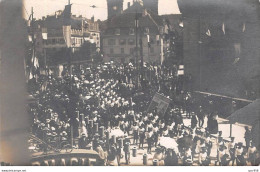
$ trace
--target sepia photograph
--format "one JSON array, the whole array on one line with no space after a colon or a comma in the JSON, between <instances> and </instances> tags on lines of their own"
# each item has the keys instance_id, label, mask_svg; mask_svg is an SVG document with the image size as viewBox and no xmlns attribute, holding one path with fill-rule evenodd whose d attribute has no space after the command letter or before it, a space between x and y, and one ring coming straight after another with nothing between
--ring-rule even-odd
<instances>
[{"instance_id":1,"label":"sepia photograph","mask_svg":"<svg viewBox=\"0 0 260 172\"><path fill-rule=\"evenodd\" d=\"M81 0L0 0L0 172L8 172L16 166L146 166L145 168L157 166L211 166L208 170L217 166L238 167L236 166L256 167L250 168L252 172L258 172L260 159L260 0ZM27 172L20 167L20 172Z\"/></svg>"}]
</instances>

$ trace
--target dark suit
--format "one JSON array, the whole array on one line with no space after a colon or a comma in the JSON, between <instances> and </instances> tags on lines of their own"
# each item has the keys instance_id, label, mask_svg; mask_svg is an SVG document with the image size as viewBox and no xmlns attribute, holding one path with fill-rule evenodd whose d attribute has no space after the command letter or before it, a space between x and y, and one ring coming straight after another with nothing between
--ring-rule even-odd
<instances>
[{"instance_id":1,"label":"dark suit","mask_svg":"<svg viewBox=\"0 0 260 172\"><path fill-rule=\"evenodd\" d=\"M79 140L78 145L79 149L86 149L86 147L88 144L87 138L85 137L81 137Z\"/></svg>"}]
</instances>

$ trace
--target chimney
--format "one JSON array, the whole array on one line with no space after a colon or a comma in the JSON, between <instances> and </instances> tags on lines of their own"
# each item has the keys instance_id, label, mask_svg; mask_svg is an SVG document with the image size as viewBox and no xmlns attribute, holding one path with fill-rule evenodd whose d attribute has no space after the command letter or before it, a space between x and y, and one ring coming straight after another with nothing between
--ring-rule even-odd
<instances>
[{"instance_id":1,"label":"chimney","mask_svg":"<svg viewBox=\"0 0 260 172\"><path fill-rule=\"evenodd\" d=\"M130 6L130 2L128 2L127 5L128 9Z\"/></svg>"}]
</instances>

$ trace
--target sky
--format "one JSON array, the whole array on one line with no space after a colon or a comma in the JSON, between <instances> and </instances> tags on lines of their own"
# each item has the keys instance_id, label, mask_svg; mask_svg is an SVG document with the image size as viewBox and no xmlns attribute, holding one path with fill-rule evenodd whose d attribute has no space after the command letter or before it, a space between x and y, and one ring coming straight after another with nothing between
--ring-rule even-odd
<instances>
[{"instance_id":1,"label":"sky","mask_svg":"<svg viewBox=\"0 0 260 172\"><path fill-rule=\"evenodd\" d=\"M95 18L95 19L106 20L107 18L107 1L105 0L70 0L73 5L72 6L72 14L77 15L81 15L84 17L91 18L94 14ZM55 11L62 10L63 10L65 5L68 4L68 0L25 0L25 6L27 15L28 17L31 12L31 7L35 8L34 9L34 16L38 19L43 17L41 16L45 16L55 14ZM159 13L160 15L165 14L180 14L179 9L177 4L177 0L159 0ZM124 10L127 6L127 2L131 2L132 5L133 0L124 0ZM90 7L90 6L94 5L98 7L94 9Z\"/></svg>"}]
</instances>

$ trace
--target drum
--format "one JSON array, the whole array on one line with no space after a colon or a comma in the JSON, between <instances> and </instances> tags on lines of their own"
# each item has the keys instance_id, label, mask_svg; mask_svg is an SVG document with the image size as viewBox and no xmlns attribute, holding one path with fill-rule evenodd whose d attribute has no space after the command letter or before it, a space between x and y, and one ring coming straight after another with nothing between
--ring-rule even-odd
<instances>
[{"instance_id":1,"label":"drum","mask_svg":"<svg viewBox=\"0 0 260 172\"><path fill-rule=\"evenodd\" d=\"M104 126L100 126L102 127L99 127L99 133L100 137L102 137L103 139L104 135Z\"/></svg>"},{"instance_id":2,"label":"drum","mask_svg":"<svg viewBox=\"0 0 260 172\"><path fill-rule=\"evenodd\" d=\"M156 159L154 159L153 162L153 166L159 166L159 161Z\"/></svg>"},{"instance_id":3,"label":"drum","mask_svg":"<svg viewBox=\"0 0 260 172\"><path fill-rule=\"evenodd\" d=\"M89 128L92 129L93 127L93 120L89 120Z\"/></svg>"},{"instance_id":4,"label":"drum","mask_svg":"<svg viewBox=\"0 0 260 172\"><path fill-rule=\"evenodd\" d=\"M137 148L135 147L133 147L132 151L133 157L136 157L137 155Z\"/></svg>"},{"instance_id":5,"label":"drum","mask_svg":"<svg viewBox=\"0 0 260 172\"><path fill-rule=\"evenodd\" d=\"M93 128L95 133L98 133L99 130L98 123L94 123L94 128Z\"/></svg>"},{"instance_id":6,"label":"drum","mask_svg":"<svg viewBox=\"0 0 260 172\"><path fill-rule=\"evenodd\" d=\"M147 165L148 159L147 154L143 154L143 165Z\"/></svg>"}]
</instances>

